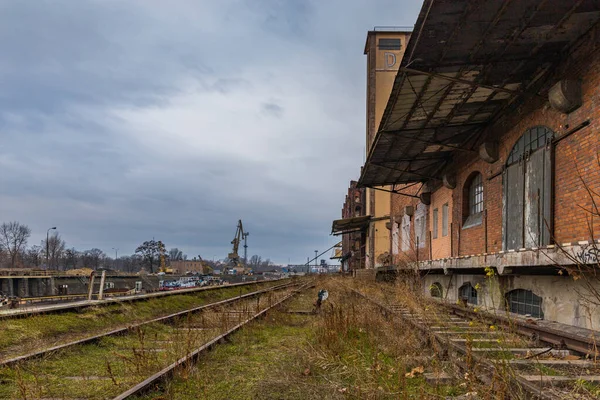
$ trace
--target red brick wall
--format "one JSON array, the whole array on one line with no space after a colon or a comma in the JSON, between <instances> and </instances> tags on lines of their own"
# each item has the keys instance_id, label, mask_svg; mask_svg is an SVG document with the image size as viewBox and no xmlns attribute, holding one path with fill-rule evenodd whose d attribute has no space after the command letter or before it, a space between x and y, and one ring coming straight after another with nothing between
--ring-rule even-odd
<instances>
[{"instance_id":1,"label":"red brick wall","mask_svg":"<svg viewBox=\"0 0 600 400\"><path fill-rule=\"evenodd\" d=\"M453 227L454 245L461 255L477 254L486 252L485 242L487 225L487 252L495 252L502 249L502 177L500 173L514 144L527 129L537 126L548 126L558 138L589 118L591 124L555 145L554 180L554 227L555 241L559 243L590 239L589 216L582 208L591 209L592 201L586 190L580 174L593 192L600 193L600 165L598 158L600 151L600 53L592 50L592 56L587 56L593 43L589 41L581 47L571 60L557 70L554 77L549 80L551 84L561 79L582 79L583 105L578 110L566 115L551 108L546 97L538 96L526 102L514 112L488 129L490 136L500 142L500 158L496 163L489 164L479 159L476 155L456 165L457 173L457 187L453 192L454 207L453 218L456 222ZM482 226L464 229L460 227L464 220L463 207L464 202L462 190L466 179L474 170L483 174L484 196L484 206L487 216L487 224L484 218ZM600 238L600 218L596 217L594 223L595 239Z\"/></svg>"},{"instance_id":2,"label":"red brick wall","mask_svg":"<svg viewBox=\"0 0 600 400\"><path fill-rule=\"evenodd\" d=\"M355 232L342 235L342 255L345 255L352 250L353 255L348 262L350 270L364 268L365 236L365 232ZM357 182L351 180L342 210L342 218L350 218L365 215L365 190L361 188L357 188ZM357 207L361 208L357 211Z\"/></svg>"},{"instance_id":3,"label":"red brick wall","mask_svg":"<svg viewBox=\"0 0 600 400\"><path fill-rule=\"evenodd\" d=\"M502 213L503 191L501 171L515 143L527 129L537 126L546 126L554 131L555 137L560 137L589 118L591 124L556 144L554 154L554 229L555 241L559 243L590 239L589 214L584 210L592 208L593 204L583 182L594 192L600 194L600 48L597 40L587 39L577 45L569 60L558 67L548 82L549 86L561 79L582 79L583 105L575 111L566 115L551 108L547 99L547 87L542 91L543 95L529 97L516 109L499 120L484 133L489 138L499 142L499 160L492 164L482 161L474 150L470 157L467 152L456 157L453 167L456 171L457 187L452 190L441 187L432 194L432 205L428 207L428 230L432 229L431 217L433 209L437 207L439 211L439 237L431 243L433 259L450 256L450 239L441 240L441 204L449 198L451 219L452 251L453 256L496 252L502 250L502 232L503 218ZM462 225L466 216L464 208L469 199L464 196L464 186L470 175L476 171L482 173L484 192L484 212L481 225L463 229ZM401 222L404 206L411 205L416 209L419 199L392 194L392 222ZM415 259L415 251L411 250L396 257L396 262ZM593 225L596 239L600 238L600 216L596 216ZM419 260L429 258L429 232L426 249L420 249ZM419 189L417 185L403 191L413 195ZM411 236L414 245L414 216L411 221ZM600 28L597 27L593 37L600 37ZM600 195L595 198L600 210Z\"/></svg>"}]
</instances>

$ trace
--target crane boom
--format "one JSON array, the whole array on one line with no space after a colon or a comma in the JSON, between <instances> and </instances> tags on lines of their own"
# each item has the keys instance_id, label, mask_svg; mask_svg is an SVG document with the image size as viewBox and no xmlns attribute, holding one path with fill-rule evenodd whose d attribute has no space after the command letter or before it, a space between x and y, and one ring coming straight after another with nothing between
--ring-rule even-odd
<instances>
[{"instance_id":1,"label":"crane boom","mask_svg":"<svg viewBox=\"0 0 600 400\"><path fill-rule=\"evenodd\" d=\"M240 265L238 252L239 246L241 239L244 235L243 225L241 219L240 219L237 226L236 233L233 240L230 243L234 245L231 253L229 253L228 257L231 261L236 267Z\"/></svg>"}]
</instances>

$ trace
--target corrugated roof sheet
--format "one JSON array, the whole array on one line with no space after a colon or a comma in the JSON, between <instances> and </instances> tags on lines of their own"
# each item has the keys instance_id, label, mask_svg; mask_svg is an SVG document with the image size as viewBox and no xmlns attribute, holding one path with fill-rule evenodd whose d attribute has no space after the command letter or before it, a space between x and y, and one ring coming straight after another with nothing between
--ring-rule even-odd
<instances>
[{"instance_id":1,"label":"corrugated roof sheet","mask_svg":"<svg viewBox=\"0 0 600 400\"><path fill-rule=\"evenodd\" d=\"M484 128L511 105L536 91L565 51L572 44L598 22L600 15L600 1L594 0L567 1L563 0L425 0L394 84L391 95L359 181L359 186L379 186L439 179L443 170L457 154L474 152Z\"/></svg>"},{"instance_id":2,"label":"corrugated roof sheet","mask_svg":"<svg viewBox=\"0 0 600 400\"><path fill-rule=\"evenodd\" d=\"M338 235L352 232L359 231L368 227L371 216L360 216L358 217L348 218L344 219L334 220L332 226L332 234Z\"/></svg>"}]
</instances>

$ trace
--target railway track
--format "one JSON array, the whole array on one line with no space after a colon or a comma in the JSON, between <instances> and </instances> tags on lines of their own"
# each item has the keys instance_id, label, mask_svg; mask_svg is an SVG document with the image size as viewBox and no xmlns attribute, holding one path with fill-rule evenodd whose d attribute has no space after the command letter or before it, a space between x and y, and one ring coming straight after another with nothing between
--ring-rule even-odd
<instances>
[{"instance_id":1,"label":"railway track","mask_svg":"<svg viewBox=\"0 0 600 400\"><path fill-rule=\"evenodd\" d=\"M385 314L397 316L411 328L421 332L427 342L444 361L449 360L463 376L473 378L488 385L492 391L517 399L557 400L562 399L600 399L600 362L596 361L597 353L595 346L590 346L586 338L577 338L568 332L550 331L546 328L520 322L516 323L507 317L494 316L456 306L444 306L441 312L434 312L434 303L428 311L412 309L406 305L373 298L355 289L349 289L354 293L379 307Z\"/></svg>"},{"instance_id":2,"label":"railway track","mask_svg":"<svg viewBox=\"0 0 600 400\"><path fill-rule=\"evenodd\" d=\"M118 303L143 301L158 298L187 294L211 291L227 288L249 286L268 282L270 281L253 281L222 285L218 285L168 291L161 291L142 294L119 296L113 296L106 294L104 299L100 300L93 300L59 301L54 303L33 305L25 305L15 309L9 309L5 306L0 308L0 319L21 318L25 318L34 315L67 312L75 310ZM21 304L41 299L73 300L76 298L87 298L87 294L83 295L51 296L40 298L25 298L20 300Z\"/></svg>"},{"instance_id":3,"label":"railway track","mask_svg":"<svg viewBox=\"0 0 600 400\"><path fill-rule=\"evenodd\" d=\"M109 332L7 360L0 364L0 398L73 399L123 399L150 390L159 382L167 378L175 369L187 366L200 355L252 320L259 317L303 289L308 284L286 283L205 305Z\"/></svg>"}]
</instances>

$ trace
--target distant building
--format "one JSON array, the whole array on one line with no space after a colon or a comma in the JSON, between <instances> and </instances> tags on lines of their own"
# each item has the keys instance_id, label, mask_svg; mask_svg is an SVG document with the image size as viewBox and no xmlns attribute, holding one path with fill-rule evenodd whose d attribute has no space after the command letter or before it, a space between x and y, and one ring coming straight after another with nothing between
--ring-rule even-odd
<instances>
[{"instance_id":1,"label":"distant building","mask_svg":"<svg viewBox=\"0 0 600 400\"><path fill-rule=\"evenodd\" d=\"M203 261L185 260L181 260L179 261L170 261L170 268L172 268L174 274L184 274L189 272L192 273L209 273L209 268L205 265Z\"/></svg>"}]
</instances>

